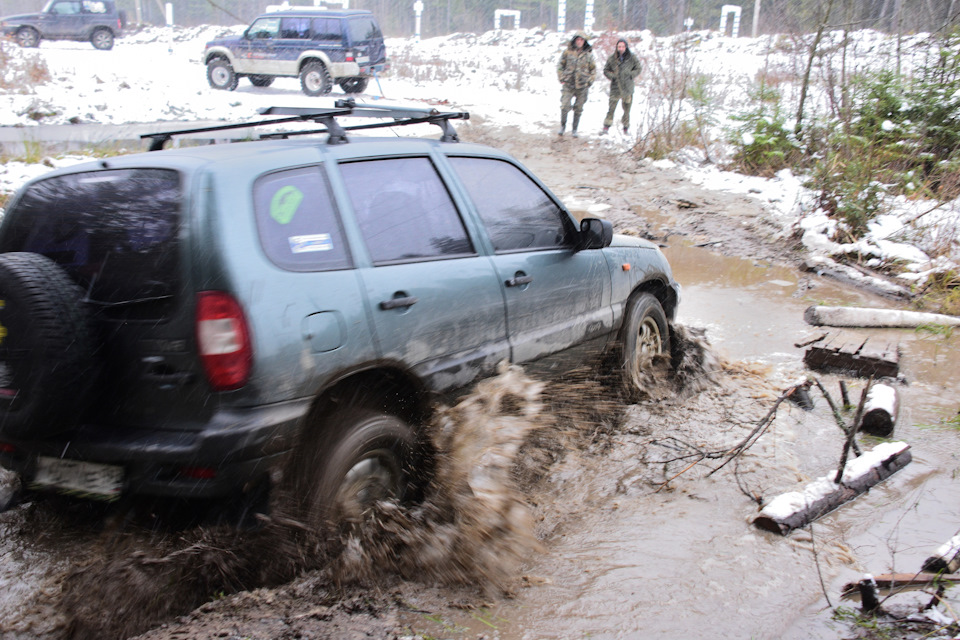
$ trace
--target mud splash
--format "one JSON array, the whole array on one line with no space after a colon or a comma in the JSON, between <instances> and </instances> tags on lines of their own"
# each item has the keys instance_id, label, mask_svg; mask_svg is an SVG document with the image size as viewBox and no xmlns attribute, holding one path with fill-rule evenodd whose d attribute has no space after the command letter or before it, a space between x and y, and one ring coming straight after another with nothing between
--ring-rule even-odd
<instances>
[{"instance_id":1,"label":"mud splash","mask_svg":"<svg viewBox=\"0 0 960 640\"><path fill-rule=\"evenodd\" d=\"M529 378L518 366L504 366L498 376L482 382L455 406L439 408L428 431L437 453L435 472L422 502L411 509L391 502L378 503L373 517L339 532L334 538L319 539L281 511L256 531L199 528L182 534L138 532L102 534L100 544L64 576L58 607L67 624L67 638L124 638L189 611L220 595L281 584L310 571L314 591L336 592L343 585L384 585L393 577L433 582L475 585L491 594L504 592L520 564L539 549L534 515L526 496L548 478L549 471L572 450L608 442L621 426L627 404L617 384L621 372L589 368L573 371L547 384ZM672 358L658 363L643 390L649 397L693 393L714 382L720 365L703 336L678 325L675 329Z\"/></svg>"}]
</instances>

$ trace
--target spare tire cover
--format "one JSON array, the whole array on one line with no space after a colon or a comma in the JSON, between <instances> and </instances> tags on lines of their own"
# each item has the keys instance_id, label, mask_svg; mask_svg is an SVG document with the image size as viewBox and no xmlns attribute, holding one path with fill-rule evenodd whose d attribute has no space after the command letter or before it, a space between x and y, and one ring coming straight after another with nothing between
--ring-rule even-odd
<instances>
[{"instance_id":1,"label":"spare tire cover","mask_svg":"<svg viewBox=\"0 0 960 640\"><path fill-rule=\"evenodd\" d=\"M89 404L99 368L95 363L94 335L83 299L84 293L56 262L38 253L0 253L0 434L13 438L39 438L65 430L76 424Z\"/></svg>"}]
</instances>

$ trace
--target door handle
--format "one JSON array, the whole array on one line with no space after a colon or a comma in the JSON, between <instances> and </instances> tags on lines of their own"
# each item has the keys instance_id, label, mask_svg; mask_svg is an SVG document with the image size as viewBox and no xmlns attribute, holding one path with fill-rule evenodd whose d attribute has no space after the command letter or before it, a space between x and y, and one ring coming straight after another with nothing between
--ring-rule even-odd
<instances>
[{"instance_id":1,"label":"door handle","mask_svg":"<svg viewBox=\"0 0 960 640\"><path fill-rule=\"evenodd\" d=\"M533 280L533 276L524 275L520 276L516 276L512 278L505 281L506 286L511 287L519 286L531 283Z\"/></svg>"},{"instance_id":2,"label":"door handle","mask_svg":"<svg viewBox=\"0 0 960 640\"><path fill-rule=\"evenodd\" d=\"M379 307L383 310L388 310L398 308L404 308L412 306L418 302L418 297L408 296L406 297L399 297L379 302Z\"/></svg>"}]
</instances>

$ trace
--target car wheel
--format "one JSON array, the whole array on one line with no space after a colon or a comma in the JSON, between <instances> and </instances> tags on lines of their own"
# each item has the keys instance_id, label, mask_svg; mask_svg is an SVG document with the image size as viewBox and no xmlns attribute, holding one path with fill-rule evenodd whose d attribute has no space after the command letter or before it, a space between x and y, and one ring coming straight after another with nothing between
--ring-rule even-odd
<instances>
[{"instance_id":1,"label":"car wheel","mask_svg":"<svg viewBox=\"0 0 960 640\"><path fill-rule=\"evenodd\" d=\"M300 73L300 77L302 90L306 95L313 96L325 95L331 92L332 82L329 72L321 62L310 62L304 66Z\"/></svg>"},{"instance_id":2,"label":"car wheel","mask_svg":"<svg viewBox=\"0 0 960 640\"><path fill-rule=\"evenodd\" d=\"M91 43L96 49L103 50L109 50L113 48L114 44L114 34L108 29L101 28L94 31L91 36Z\"/></svg>"},{"instance_id":3,"label":"car wheel","mask_svg":"<svg viewBox=\"0 0 960 640\"><path fill-rule=\"evenodd\" d=\"M367 88L369 80L368 78L347 78L339 82L339 84L344 93L363 93Z\"/></svg>"},{"instance_id":4,"label":"car wheel","mask_svg":"<svg viewBox=\"0 0 960 640\"><path fill-rule=\"evenodd\" d=\"M670 339L669 328L665 312L656 297L649 293L642 293L629 303L622 332L621 360L623 389L629 399L638 399L645 391L645 383L649 384L647 376L657 356L670 356Z\"/></svg>"},{"instance_id":5,"label":"car wheel","mask_svg":"<svg viewBox=\"0 0 960 640\"><path fill-rule=\"evenodd\" d=\"M16 37L18 44L22 47L27 48L38 47L40 39L39 33L35 29L28 27L24 27L16 32Z\"/></svg>"},{"instance_id":6,"label":"car wheel","mask_svg":"<svg viewBox=\"0 0 960 640\"><path fill-rule=\"evenodd\" d=\"M237 88L238 83L238 79L231 64L226 60L222 58L216 58L207 63L207 76L210 86L215 89L231 91Z\"/></svg>"},{"instance_id":7,"label":"car wheel","mask_svg":"<svg viewBox=\"0 0 960 640\"><path fill-rule=\"evenodd\" d=\"M95 358L95 338L84 302L84 291L74 283L63 269L53 261L39 254L16 252L0 255L0 433L12 437L41 437L62 431L76 424L89 404L99 368Z\"/></svg>"},{"instance_id":8,"label":"car wheel","mask_svg":"<svg viewBox=\"0 0 960 640\"><path fill-rule=\"evenodd\" d=\"M300 506L300 515L306 524L316 531L327 531L338 526L362 522L376 502L389 499L401 501L411 493L415 440L413 429L398 417L370 409L349 407L340 410L328 419L313 425L319 428L306 435L298 451L295 466L296 497Z\"/></svg>"},{"instance_id":9,"label":"car wheel","mask_svg":"<svg viewBox=\"0 0 960 640\"><path fill-rule=\"evenodd\" d=\"M257 87L267 87L271 85L274 80L274 76L264 75L252 75L248 77L252 84Z\"/></svg>"}]
</instances>

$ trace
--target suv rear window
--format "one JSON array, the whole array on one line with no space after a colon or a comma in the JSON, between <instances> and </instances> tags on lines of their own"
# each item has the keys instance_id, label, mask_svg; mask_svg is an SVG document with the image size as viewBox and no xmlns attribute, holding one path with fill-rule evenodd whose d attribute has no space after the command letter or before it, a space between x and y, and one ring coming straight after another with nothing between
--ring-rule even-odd
<instances>
[{"instance_id":1,"label":"suv rear window","mask_svg":"<svg viewBox=\"0 0 960 640\"><path fill-rule=\"evenodd\" d=\"M351 41L354 43L368 41L368 40L382 38L382 34L376 21L371 17L361 17L357 18L353 18L348 21L348 27Z\"/></svg>"},{"instance_id":2,"label":"suv rear window","mask_svg":"<svg viewBox=\"0 0 960 640\"><path fill-rule=\"evenodd\" d=\"M133 319L163 317L173 305L174 295L179 289L179 236L182 194L181 177L176 171L159 169L123 169L78 173L42 180L30 186L6 216L5 242L0 251L24 251L42 254L57 262L86 290L91 301L102 306L107 313Z\"/></svg>"}]
</instances>

